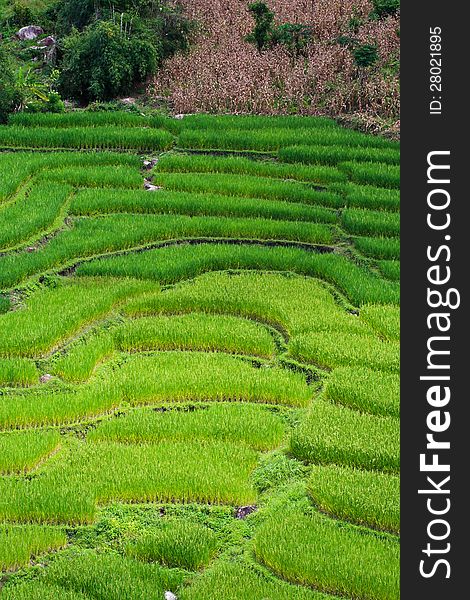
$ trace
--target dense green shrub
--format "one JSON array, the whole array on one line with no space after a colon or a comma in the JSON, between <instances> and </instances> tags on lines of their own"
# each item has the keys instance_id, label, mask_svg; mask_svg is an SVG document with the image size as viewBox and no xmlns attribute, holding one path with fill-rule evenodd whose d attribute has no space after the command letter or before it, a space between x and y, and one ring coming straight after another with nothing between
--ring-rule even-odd
<instances>
[{"instance_id":1,"label":"dense green shrub","mask_svg":"<svg viewBox=\"0 0 470 600\"><path fill-rule=\"evenodd\" d=\"M246 38L247 41L256 45L259 52L261 52L271 44L271 39L274 20L274 14L268 7L265 2L258 1L249 5L248 9L255 20L255 26L253 30Z\"/></svg>"},{"instance_id":2,"label":"dense green shrub","mask_svg":"<svg viewBox=\"0 0 470 600\"><path fill-rule=\"evenodd\" d=\"M352 51L353 56L356 66L361 67L367 67L371 66L377 62L378 58L378 52L376 44L362 44L354 47Z\"/></svg>"},{"instance_id":3,"label":"dense green shrub","mask_svg":"<svg viewBox=\"0 0 470 600\"><path fill-rule=\"evenodd\" d=\"M76 98L84 101L109 99L129 91L136 82L142 81L157 68L157 48L145 30L137 31L131 37L116 24L110 21L98 21L81 32L75 31L63 41L64 53L60 82L60 86L65 96Z\"/></svg>"},{"instance_id":4,"label":"dense green shrub","mask_svg":"<svg viewBox=\"0 0 470 600\"><path fill-rule=\"evenodd\" d=\"M400 0L372 0L373 8L371 15L372 18L376 18L380 19L397 13L400 7Z\"/></svg>"},{"instance_id":5,"label":"dense green shrub","mask_svg":"<svg viewBox=\"0 0 470 600\"><path fill-rule=\"evenodd\" d=\"M14 111L15 108L19 101L19 93L15 86L15 80L12 62L5 49L0 47L0 123L6 122L8 114Z\"/></svg>"}]
</instances>

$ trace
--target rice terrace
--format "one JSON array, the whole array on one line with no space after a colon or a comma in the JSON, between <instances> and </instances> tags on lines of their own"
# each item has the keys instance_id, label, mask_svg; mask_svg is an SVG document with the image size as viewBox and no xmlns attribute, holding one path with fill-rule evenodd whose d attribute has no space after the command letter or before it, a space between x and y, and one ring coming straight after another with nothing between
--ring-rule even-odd
<instances>
[{"instance_id":1,"label":"rice terrace","mask_svg":"<svg viewBox=\"0 0 470 600\"><path fill-rule=\"evenodd\" d=\"M59 114L14 113L0 129L0 532L1 600L335 600L398 600L399 591L399 142L344 128L331 118L310 116L144 116L123 112L84 113L78 110Z\"/></svg>"}]
</instances>

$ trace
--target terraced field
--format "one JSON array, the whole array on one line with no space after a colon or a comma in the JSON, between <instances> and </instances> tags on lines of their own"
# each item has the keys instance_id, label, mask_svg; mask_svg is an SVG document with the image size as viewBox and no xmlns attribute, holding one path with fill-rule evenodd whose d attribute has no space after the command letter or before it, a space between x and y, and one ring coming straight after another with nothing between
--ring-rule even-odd
<instances>
[{"instance_id":1,"label":"terraced field","mask_svg":"<svg viewBox=\"0 0 470 600\"><path fill-rule=\"evenodd\" d=\"M162 600L169 590L180 600L398 600L399 594L399 146L394 142L348 130L325 118L189 116L182 119L141 117L122 113L15 116L0 131L0 552L1 600Z\"/></svg>"}]
</instances>

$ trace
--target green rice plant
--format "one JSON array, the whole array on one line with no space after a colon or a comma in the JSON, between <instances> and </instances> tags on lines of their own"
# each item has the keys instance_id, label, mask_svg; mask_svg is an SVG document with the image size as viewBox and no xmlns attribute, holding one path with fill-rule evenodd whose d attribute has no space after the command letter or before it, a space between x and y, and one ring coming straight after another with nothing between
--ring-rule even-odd
<instances>
[{"instance_id":1,"label":"green rice plant","mask_svg":"<svg viewBox=\"0 0 470 600\"><path fill-rule=\"evenodd\" d=\"M164 440L217 440L245 444L257 450L269 450L281 445L285 434L285 427L283 421L277 413L266 407L247 403L222 403L210 405L202 405L196 408L190 405L188 409L157 411L148 408L133 410L124 416L110 418L101 422L98 427L90 431L87 438L90 441L115 441L135 444L142 443L154 443Z\"/></svg>"},{"instance_id":2,"label":"green rice plant","mask_svg":"<svg viewBox=\"0 0 470 600\"><path fill-rule=\"evenodd\" d=\"M400 533L400 477L382 473L328 465L329 466L313 466L308 482L308 492L314 503L323 511L336 517L375 528Z\"/></svg>"},{"instance_id":3,"label":"green rice plant","mask_svg":"<svg viewBox=\"0 0 470 600\"><path fill-rule=\"evenodd\" d=\"M221 560L192 579L189 586L183 588L179 596L183 600L240 600L241 598L252 599L286 600L335 600L332 596L300 586L288 584L275 577L271 576L252 565L224 560Z\"/></svg>"},{"instance_id":4,"label":"green rice plant","mask_svg":"<svg viewBox=\"0 0 470 600\"><path fill-rule=\"evenodd\" d=\"M90 596L71 590L67 590L59 586L46 584L39 580L34 579L15 585L10 585L2 588L1 596L2 600L89 600Z\"/></svg>"},{"instance_id":5,"label":"green rice plant","mask_svg":"<svg viewBox=\"0 0 470 600\"><path fill-rule=\"evenodd\" d=\"M214 217L193 217L181 215L135 215L120 214L92 219L81 219L75 222L72 228L64 230L35 252L26 252L0 257L0 289L14 286L31 276L53 269L63 268L78 259L140 247L165 241L188 238L270 240L289 241L320 245L330 244L333 239L331 227L323 224L262 219L242 219Z\"/></svg>"},{"instance_id":6,"label":"green rice plant","mask_svg":"<svg viewBox=\"0 0 470 600\"><path fill-rule=\"evenodd\" d=\"M388 372L399 372L400 367L399 346L398 342L389 342L383 341L374 336L354 333L341 333L335 336L324 332L308 332L295 337L289 342L289 354L294 358L304 362L313 363L326 368L334 368L340 366L366 366L372 369Z\"/></svg>"},{"instance_id":7,"label":"green rice plant","mask_svg":"<svg viewBox=\"0 0 470 600\"><path fill-rule=\"evenodd\" d=\"M398 341L400 338L400 311L399 307L391 305L377 305L367 304L362 307L360 313L360 319L366 323L384 338L391 341Z\"/></svg>"},{"instance_id":8,"label":"green rice plant","mask_svg":"<svg viewBox=\"0 0 470 600\"><path fill-rule=\"evenodd\" d=\"M398 148L353 147L340 145L322 146L307 145L303 146L296 145L296 146L281 147L278 153L279 160L286 163L301 163L309 165L313 164L318 165L336 165L341 162L350 161L381 163L396 165L400 164L400 152Z\"/></svg>"},{"instance_id":9,"label":"green rice plant","mask_svg":"<svg viewBox=\"0 0 470 600\"><path fill-rule=\"evenodd\" d=\"M400 239L392 237L355 237L353 240L354 245L358 251L365 255L365 256L380 260L399 260L400 256Z\"/></svg>"},{"instance_id":10,"label":"green rice plant","mask_svg":"<svg viewBox=\"0 0 470 600\"><path fill-rule=\"evenodd\" d=\"M156 291L155 286L141 281L86 278L74 280L63 278L57 287L39 289L28 297L25 308L0 315L0 355L9 356L36 356L52 350L60 342L78 332L82 327L108 314L116 307L133 297L151 291Z\"/></svg>"},{"instance_id":11,"label":"green rice plant","mask_svg":"<svg viewBox=\"0 0 470 600\"><path fill-rule=\"evenodd\" d=\"M213 560L220 546L220 541L212 530L201 524L188 522L182 519L172 518L163 519L158 531L148 532L141 537L127 544L125 548L126 555L145 562L157 562L167 567L174 567L194 571L206 566Z\"/></svg>"},{"instance_id":12,"label":"green rice plant","mask_svg":"<svg viewBox=\"0 0 470 600\"><path fill-rule=\"evenodd\" d=\"M325 397L334 402L364 412L380 415L399 417L400 411L400 379L398 374L392 374L372 370L366 367L354 366L356 367L340 367L334 370L326 382L325 389Z\"/></svg>"},{"instance_id":13,"label":"green rice plant","mask_svg":"<svg viewBox=\"0 0 470 600\"><path fill-rule=\"evenodd\" d=\"M343 203L341 196L331 191L319 191L311 185L297 181L285 181L251 175L233 175L225 173L172 173L156 172L154 178L155 183L169 190L197 193L211 193L229 196L281 200L294 203L321 205L329 207L340 207Z\"/></svg>"},{"instance_id":14,"label":"green rice plant","mask_svg":"<svg viewBox=\"0 0 470 600\"><path fill-rule=\"evenodd\" d=\"M164 569L159 565L145 563L121 556L114 552L100 553L85 549L78 551L65 552L39 573L39 577L9 588L10 598L43 599L39 590L61 590L58 596L46 596L47 599L74 600L90 599L97 600L116 600L120 599L133 600L161 600L166 590L176 591L181 582L183 573L180 571ZM25 595L15 596L16 588Z\"/></svg>"},{"instance_id":15,"label":"green rice plant","mask_svg":"<svg viewBox=\"0 0 470 600\"><path fill-rule=\"evenodd\" d=\"M277 220L333 223L337 221L336 213L329 209L317 206L265 199L226 196L208 193L206 194L186 192L178 192L161 190L156 193L151 193L141 190L110 190L82 189L73 197L70 210L70 214L91 216L111 213L178 214L200 216L206 215L228 217L257 217Z\"/></svg>"},{"instance_id":16,"label":"green rice plant","mask_svg":"<svg viewBox=\"0 0 470 600\"><path fill-rule=\"evenodd\" d=\"M38 238L65 217L64 211L67 201L73 190L70 186L46 182L34 183L32 188L21 193L15 202L6 205L0 209L0 250L4 250L25 242L32 238Z\"/></svg>"},{"instance_id":17,"label":"green rice plant","mask_svg":"<svg viewBox=\"0 0 470 600\"><path fill-rule=\"evenodd\" d=\"M291 179L322 184L346 181L346 176L340 171L331 167L282 164L274 161L256 160L238 156L219 157L208 154L198 155L175 153L167 153L160 158L154 172L207 173L220 173L242 175L250 175L283 179Z\"/></svg>"},{"instance_id":18,"label":"green rice plant","mask_svg":"<svg viewBox=\"0 0 470 600\"><path fill-rule=\"evenodd\" d=\"M30 360L18 358L0 358L0 386L21 387L29 386L38 383L39 375L37 368L34 362Z\"/></svg>"},{"instance_id":19,"label":"green rice plant","mask_svg":"<svg viewBox=\"0 0 470 600\"><path fill-rule=\"evenodd\" d=\"M359 599L370 600L398 600L400 585L399 542L391 537L383 537L352 527L345 527L343 523L325 517L317 513L306 515L299 511L292 509L284 512L282 519L276 514L267 519L255 534L254 548L257 558L278 575L294 583L313 586L319 590Z\"/></svg>"},{"instance_id":20,"label":"green rice plant","mask_svg":"<svg viewBox=\"0 0 470 600\"><path fill-rule=\"evenodd\" d=\"M0 295L0 314L2 314L8 312L11 308L11 301L9 296L7 295Z\"/></svg>"},{"instance_id":21,"label":"green rice plant","mask_svg":"<svg viewBox=\"0 0 470 600\"><path fill-rule=\"evenodd\" d=\"M109 332L104 331L81 340L74 344L67 352L62 354L51 364L50 371L60 377L67 382L78 383L85 381L90 378L98 364L102 361L113 356L116 349L113 336Z\"/></svg>"},{"instance_id":22,"label":"green rice plant","mask_svg":"<svg viewBox=\"0 0 470 600\"><path fill-rule=\"evenodd\" d=\"M309 414L294 431L291 439L290 450L293 455L300 460L320 464L334 464L394 473L399 471L400 457L399 420L391 417L377 416L363 414L345 407L332 404L323 400L318 400L312 404Z\"/></svg>"},{"instance_id":23,"label":"green rice plant","mask_svg":"<svg viewBox=\"0 0 470 600\"><path fill-rule=\"evenodd\" d=\"M299 116L298 115L290 116L241 115L217 115L198 113L199 114L185 115L183 119L175 121L179 124L179 129L189 129L200 130L235 129L251 131L280 128L288 130L307 129L340 128L333 119L323 117Z\"/></svg>"},{"instance_id":24,"label":"green rice plant","mask_svg":"<svg viewBox=\"0 0 470 600\"><path fill-rule=\"evenodd\" d=\"M119 327L114 334L117 347L122 351L163 350L197 350L214 351L218 350L230 353L254 355L264 357L272 357L275 352L274 338L266 328L256 323L235 317L226 315L215 316L193 313L184 315L168 317L164 316L143 318L127 322Z\"/></svg>"},{"instance_id":25,"label":"green rice plant","mask_svg":"<svg viewBox=\"0 0 470 600\"><path fill-rule=\"evenodd\" d=\"M385 188L396 189L400 188L400 169L399 165L394 165L378 163L342 162L338 164L338 168L346 173L353 182L365 185L372 185Z\"/></svg>"},{"instance_id":26,"label":"green rice plant","mask_svg":"<svg viewBox=\"0 0 470 600\"><path fill-rule=\"evenodd\" d=\"M396 189L390 189L375 187L372 185L360 185L356 183L349 182L347 183L333 183L328 186L331 191L342 194L345 199L345 204L349 207L354 207L372 209L379 209L391 211L398 211L400 206L400 191Z\"/></svg>"},{"instance_id":27,"label":"green rice plant","mask_svg":"<svg viewBox=\"0 0 470 600\"><path fill-rule=\"evenodd\" d=\"M250 474L256 465L258 453L247 446L216 440L163 440L155 444L122 444L110 442L70 443L68 448L54 459L41 476L28 481L9 478L0 479L0 518L21 522L60 523L78 524L91 523L95 519L97 505L112 502L197 502L201 503L247 505L256 502L256 494L250 482Z\"/></svg>"},{"instance_id":28,"label":"green rice plant","mask_svg":"<svg viewBox=\"0 0 470 600\"><path fill-rule=\"evenodd\" d=\"M2 177L0 181L0 203L13 194L31 177L46 169L52 169L78 166L121 165L134 166L137 170L141 165L141 159L137 155L112 152L88 152L84 153L70 152L50 152L46 153L26 152L0 152L0 170Z\"/></svg>"},{"instance_id":29,"label":"green rice plant","mask_svg":"<svg viewBox=\"0 0 470 600\"><path fill-rule=\"evenodd\" d=\"M368 135L349 129L333 127L293 129L277 127L279 128L266 128L253 130L212 128L198 129L183 129L180 133L176 143L179 148L190 149L230 150L268 152L275 152L284 146L301 145L312 145L329 146L333 145L386 148L399 148L398 144L381 137Z\"/></svg>"},{"instance_id":30,"label":"green rice plant","mask_svg":"<svg viewBox=\"0 0 470 600\"><path fill-rule=\"evenodd\" d=\"M302 275L321 278L335 285L356 305L370 303L399 304L399 284L385 280L368 270L360 267L341 255L333 253L316 253L297 248L292 248L242 244L236 245L217 243L211 244L205 243L194 245L185 243L156 249L140 253L101 259L79 265L75 273L80 276L101 276L132 277L157 281L167 285L211 271L230 269L289 271Z\"/></svg>"},{"instance_id":31,"label":"green rice plant","mask_svg":"<svg viewBox=\"0 0 470 600\"><path fill-rule=\"evenodd\" d=\"M87 128L80 127L62 128L9 126L0 126L0 148L45 148L60 149L75 148L85 150L107 149L126 150L156 151L169 149L173 143L173 138L171 134L161 129L145 128L124 128L117 126L110 126Z\"/></svg>"},{"instance_id":32,"label":"green rice plant","mask_svg":"<svg viewBox=\"0 0 470 600\"><path fill-rule=\"evenodd\" d=\"M364 235L390 237L395 237L400 235L400 213L381 211L374 211L354 208L343 210L341 217L341 223L345 230L355 235Z\"/></svg>"},{"instance_id":33,"label":"green rice plant","mask_svg":"<svg viewBox=\"0 0 470 600\"><path fill-rule=\"evenodd\" d=\"M14 428L49 424L54 425L78 421L82 418L105 414L125 403L136 405L171 402L220 401L241 401L292 406L304 406L309 403L312 393L303 375L261 362L252 363L238 357L220 353L188 352L171 351L146 355L134 355L123 357L124 362L102 365L91 382L70 391L41 391L14 396L14 404L11 397L7 395L0 396L0 428Z\"/></svg>"},{"instance_id":34,"label":"green rice plant","mask_svg":"<svg viewBox=\"0 0 470 600\"><path fill-rule=\"evenodd\" d=\"M75 187L114 188L131 188L138 189L142 187L142 176L136 168L132 166L118 165L109 166L105 165L96 167L84 166L70 167L70 166L54 169L48 169L41 172L39 176L39 181L55 181L72 185Z\"/></svg>"},{"instance_id":35,"label":"green rice plant","mask_svg":"<svg viewBox=\"0 0 470 600\"><path fill-rule=\"evenodd\" d=\"M170 119L163 116L156 116L148 117L137 114L121 111L92 112L88 111L72 111L64 113L29 113L21 112L10 115L8 121L9 125L28 127L32 127L65 128L115 126L126 128L131 127L146 127L165 128L166 124Z\"/></svg>"},{"instance_id":36,"label":"green rice plant","mask_svg":"<svg viewBox=\"0 0 470 600\"><path fill-rule=\"evenodd\" d=\"M388 279L392 281L400 281L400 260L378 260L378 266L382 274Z\"/></svg>"},{"instance_id":37,"label":"green rice plant","mask_svg":"<svg viewBox=\"0 0 470 600\"><path fill-rule=\"evenodd\" d=\"M32 557L36 557L41 553L56 549L63 547L67 544L67 537L63 529L54 527L29 525L28 526L6 525L0 525L0 571L13 570L28 565Z\"/></svg>"},{"instance_id":38,"label":"green rice plant","mask_svg":"<svg viewBox=\"0 0 470 600\"><path fill-rule=\"evenodd\" d=\"M60 446L60 435L57 430L37 431L31 431L0 433L0 474L21 473L33 469L36 465Z\"/></svg>"},{"instance_id":39,"label":"green rice plant","mask_svg":"<svg viewBox=\"0 0 470 600\"><path fill-rule=\"evenodd\" d=\"M156 296L149 296L141 301L137 300L129 303L124 310L131 315L174 313L184 313L196 311L217 314L233 314L268 323L289 335L297 335L305 331L324 332L330 334L337 332L351 332L370 334L370 329L355 316L339 307L329 289L319 281L313 279L283 274L250 272L230 273L216 273L203 275L189 282L185 282Z\"/></svg>"}]
</instances>

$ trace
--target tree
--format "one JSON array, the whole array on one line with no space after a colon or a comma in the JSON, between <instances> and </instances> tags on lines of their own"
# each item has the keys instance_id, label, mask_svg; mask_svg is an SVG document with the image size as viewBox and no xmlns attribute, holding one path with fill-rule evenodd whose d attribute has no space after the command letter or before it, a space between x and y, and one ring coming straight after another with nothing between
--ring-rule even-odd
<instances>
[{"instance_id":1,"label":"tree","mask_svg":"<svg viewBox=\"0 0 470 600\"><path fill-rule=\"evenodd\" d=\"M260 53L266 48L271 45L274 19L274 14L264 2L256 2L249 5L248 9L255 19L255 29L247 36L246 40L251 43L254 43Z\"/></svg>"}]
</instances>

